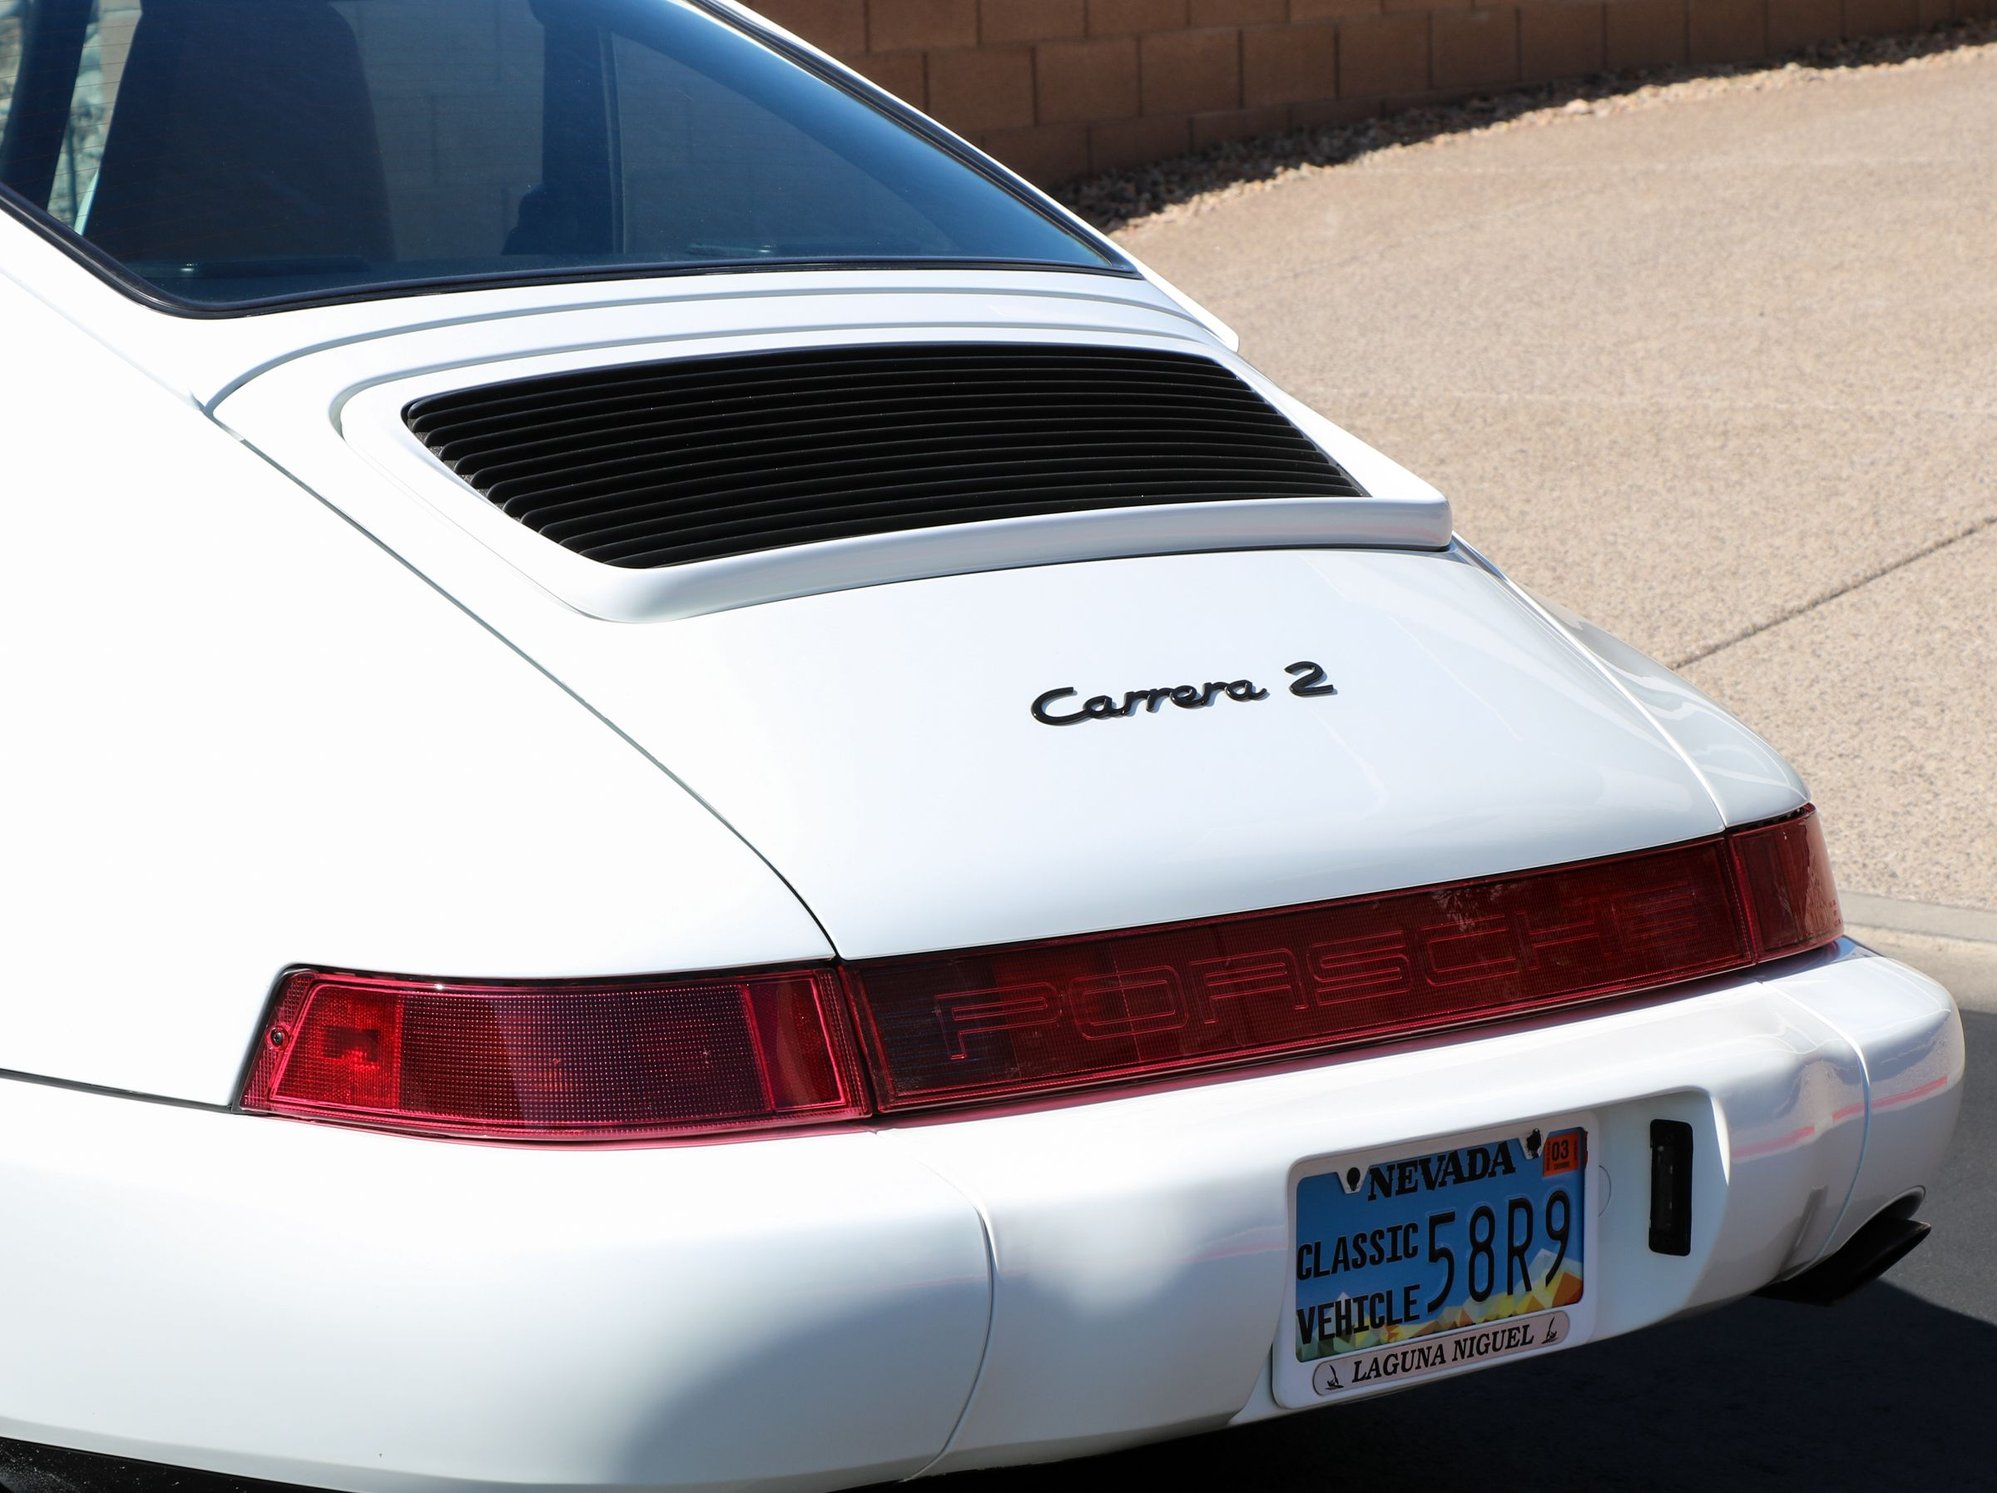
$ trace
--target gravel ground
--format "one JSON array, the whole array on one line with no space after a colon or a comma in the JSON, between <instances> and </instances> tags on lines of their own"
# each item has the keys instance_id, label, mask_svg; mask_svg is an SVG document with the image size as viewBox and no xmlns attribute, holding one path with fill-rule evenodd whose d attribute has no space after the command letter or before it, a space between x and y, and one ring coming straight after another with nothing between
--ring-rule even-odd
<instances>
[{"instance_id":1,"label":"gravel ground","mask_svg":"<svg viewBox=\"0 0 1997 1493\"><path fill-rule=\"evenodd\" d=\"M1541 127L1576 119L1667 107L1724 93L1821 85L1880 70L1965 66L1997 62L1997 20L1952 23L1916 34L1824 45L1766 64L1697 69L1679 68L1610 74L1472 99L1460 104L1416 108L1378 117L1230 143L1135 169L1088 178L1056 191L1063 202L1102 230L1111 233L1209 211L1222 203L1375 155L1445 146L1469 137Z\"/></svg>"}]
</instances>

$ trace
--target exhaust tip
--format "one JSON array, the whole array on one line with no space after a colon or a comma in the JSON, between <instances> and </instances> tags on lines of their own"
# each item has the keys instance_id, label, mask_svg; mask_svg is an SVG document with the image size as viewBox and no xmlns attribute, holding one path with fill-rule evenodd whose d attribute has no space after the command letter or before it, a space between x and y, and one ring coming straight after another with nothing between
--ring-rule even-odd
<instances>
[{"instance_id":1,"label":"exhaust tip","mask_svg":"<svg viewBox=\"0 0 1997 1493\"><path fill-rule=\"evenodd\" d=\"M1903 1215L1903 1205L1896 1204L1870 1220L1836 1253L1797 1276L1769 1284L1755 1294L1765 1297L1819 1306L1833 1305L1872 1282L1922 1243L1931 1231L1931 1225Z\"/></svg>"}]
</instances>

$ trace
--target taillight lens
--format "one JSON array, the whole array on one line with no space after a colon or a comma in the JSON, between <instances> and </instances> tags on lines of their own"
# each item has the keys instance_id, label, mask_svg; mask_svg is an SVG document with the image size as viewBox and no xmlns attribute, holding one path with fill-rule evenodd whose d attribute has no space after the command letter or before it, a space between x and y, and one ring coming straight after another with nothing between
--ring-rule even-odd
<instances>
[{"instance_id":1,"label":"taillight lens","mask_svg":"<svg viewBox=\"0 0 1997 1493\"><path fill-rule=\"evenodd\" d=\"M515 1140L643 1140L836 1122L869 1112L830 970L644 981L481 983L430 981L301 970L286 977L245 1089L244 1108L301 1118L335 1120L429 1134Z\"/></svg>"},{"instance_id":2,"label":"taillight lens","mask_svg":"<svg viewBox=\"0 0 1997 1493\"><path fill-rule=\"evenodd\" d=\"M880 1106L887 1111L977 1100L995 1101L1089 1084L1377 1042L1678 983L1828 943L1842 932L1822 837L1812 808L1787 819L1706 841L1529 873L1194 924L936 956L861 962L844 971Z\"/></svg>"},{"instance_id":3,"label":"taillight lens","mask_svg":"<svg viewBox=\"0 0 1997 1493\"><path fill-rule=\"evenodd\" d=\"M1839 937L1844 928L1821 823L1810 807L1799 814L1774 823L1734 832L1729 837L1746 906L1755 959L1766 960L1818 947Z\"/></svg>"},{"instance_id":4,"label":"taillight lens","mask_svg":"<svg viewBox=\"0 0 1997 1493\"><path fill-rule=\"evenodd\" d=\"M520 1141L649 1141L832 1123L887 1112L1026 1096L1382 1041L1653 989L1820 947L1843 931L1823 837L1812 807L1784 819L1692 843L1567 866L1205 922L968 951L781 972L582 982L471 983L299 970L285 977L243 1095L246 1110L436 1135ZM846 1013L851 1010L872 1080L871 1102Z\"/></svg>"},{"instance_id":5,"label":"taillight lens","mask_svg":"<svg viewBox=\"0 0 1997 1493\"><path fill-rule=\"evenodd\" d=\"M1143 932L1080 938L945 957L873 961L846 971L883 1109L1016 1094L1396 1037L1673 982L1746 964L1747 948L1722 842L1712 841L1554 870Z\"/></svg>"}]
</instances>

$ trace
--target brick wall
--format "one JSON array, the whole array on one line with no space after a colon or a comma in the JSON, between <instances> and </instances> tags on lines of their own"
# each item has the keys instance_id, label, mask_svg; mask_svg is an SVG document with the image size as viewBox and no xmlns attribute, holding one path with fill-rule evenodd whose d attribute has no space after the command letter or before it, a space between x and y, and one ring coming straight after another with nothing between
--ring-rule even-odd
<instances>
[{"instance_id":1,"label":"brick wall","mask_svg":"<svg viewBox=\"0 0 1997 1493\"><path fill-rule=\"evenodd\" d=\"M1166 157L1211 143L1377 112L1382 109L1604 71L1675 64L1739 62L1839 38L1913 30L1949 19L1997 14L1997 0L749 0L774 20L839 57L1035 180L1048 184Z\"/></svg>"}]
</instances>

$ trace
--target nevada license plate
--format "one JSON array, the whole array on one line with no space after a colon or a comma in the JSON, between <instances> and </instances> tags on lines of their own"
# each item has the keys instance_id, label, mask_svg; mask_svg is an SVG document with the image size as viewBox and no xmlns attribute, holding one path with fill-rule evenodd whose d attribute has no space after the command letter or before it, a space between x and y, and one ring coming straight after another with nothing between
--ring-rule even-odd
<instances>
[{"instance_id":1,"label":"nevada license plate","mask_svg":"<svg viewBox=\"0 0 1997 1493\"><path fill-rule=\"evenodd\" d=\"M1301 1174L1295 1183L1293 1276L1285 1341L1278 1346L1274 1387L1279 1403L1300 1406L1563 1344L1592 1325L1585 1267L1590 1135L1586 1124L1573 1120L1466 1140L1427 1154L1350 1158Z\"/></svg>"}]
</instances>

